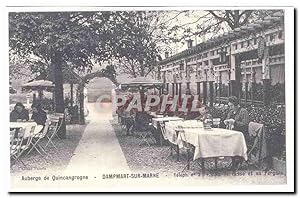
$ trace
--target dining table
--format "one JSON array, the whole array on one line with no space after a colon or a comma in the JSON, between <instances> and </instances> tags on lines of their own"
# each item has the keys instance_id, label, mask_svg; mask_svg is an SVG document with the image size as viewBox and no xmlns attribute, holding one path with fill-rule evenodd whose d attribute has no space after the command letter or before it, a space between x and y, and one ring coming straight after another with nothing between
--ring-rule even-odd
<instances>
[{"instance_id":1,"label":"dining table","mask_svg":"<svg viewBox=\"0 0 300 198\"><path fill-rule=\"evenodd\" d=\"M33 121L20 121L16 122L10 122L9 127L10 125L10 132L11 132L10 134L11 138L14 137L16 137L17 133L21 130L19 129L24 129L24 138L26 138L30 136L31 128L33 127L37 127L37 123ZM38 130L34 130L35 133Z\"/></svg>"},{"instance_id":2,"label":"dining table","mask_svg":"<svg viewBox=\"0 0 300 198\"><path fill-rule=\"evenodd\" d=\"M183 120L183 118L177 117L165 116L165 117L162 115L160 115L157 117L152 118L152 123L151 123L154 128L158 131L159 135L159 143L161 147L163 144L163 138L164 140L162 132L160 128L160 123L163 122L164 124L171 121L176 121Z\"/></svg>"},{"instance_id":3,"label":"dining table","mask_svg":"<svg viewBox=\"0 0 300 198\"><path fill-rule=\"evenodd\" d=\"M165 122L164 123L171 121L176 121L183 120L183 118L178 117L174 116L176 117L167 116L163 117L164 116L160 116L158 117L152 118L152 122L153 128L154 126L157 130L159 126L160 121L161 122Z\"/></svg>"},{"instance_id":4,"label":"dining table","mask_svg":"<svg viewBox=\"0 0 300 198\"><path fill-rule=\"evenodd\" d=\"M215 165L218 157L234 157L238 156L242 158L247 162L247 148L244 136L242 132L227 129L219 128L204 128L204 123L199 121L193 120L189 120L185 121L179 120L181 121L175 121L169 122L165 124L165 137L179 148L183 148L185 144L183 143L187 143L194 146L193 161L201 160L201 165L204 171L204 159L209 158L215 158Z\"/></svg>"}]
</instances>

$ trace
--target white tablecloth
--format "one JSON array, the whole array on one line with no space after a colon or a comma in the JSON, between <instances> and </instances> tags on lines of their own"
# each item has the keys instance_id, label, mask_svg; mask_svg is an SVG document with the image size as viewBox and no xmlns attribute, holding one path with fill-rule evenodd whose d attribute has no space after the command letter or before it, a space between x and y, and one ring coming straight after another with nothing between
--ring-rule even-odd
<instances>
[{"instance_id":1,"label":"white tablecloth","mask_svg":"<svg viewBox=\"0 0 300 198\"><path fill-rule=\"evenodd\" d=\"M27 121L25 122L10 122L10 128L23 128L35 126L37 125L36 122Z\"/></svg>"},{"instance_id":2,"label":"white tablecloth","mask_svg":"<svg viewBox=\"0 0 300 198\"><path fill-rule=\"evenodd\" d=\"M177 143L181 147L183 146L182 141L184 140L189 143L195 146L194 160L200 158L218 157L235 156L240 156L247 160L247 148L243 133L236 131L218 128L213 128L209 130L205 130L204 128L186 128L184 133L179 133Z\"/></svg>"},{"instance_id":3,"label":"white tablecloth","mask_svg":"<svg viewBox=\"0 0 300 198\"><path fill-rule=\"evenodd\" d=\"M30 132L32 127L35 126L34 134L38 133L42 128L43 126L35 124L37 123L35 122L28 121L26 122L10 122L10 128L13 129L17 129L24 128L25 130L24 138L25 136L25 138L30 136Z\"/></svg>"},{"instance_id":4,"label":"white tablecloth","mask_svg":"<svg viewBox=\"0 0 300 198\"><path fill-rule=\"evenodd\" d=\"M159 118L153 118L152 121L152 125L156 128L158 127L158 123L161 122L165 122L174 121L183 120L183 118L177 117L161 117Z\"/></svg>"},{"instance_id":5,"label":"white tablecloth","mask_svg":"<svg viewBox=\"0 0 300 198\"><path fill-rule=\"evenodd\" d=\"M180 120L176 121L173 121L165 123L165 138L171 142L171 143L176 144L177 140L177 138L176 129L177 131L179 126L183 127L182 128L182 129L193 128L203 128L203 122L202 122L195 120Z\"/></svg>"}]
</instances>

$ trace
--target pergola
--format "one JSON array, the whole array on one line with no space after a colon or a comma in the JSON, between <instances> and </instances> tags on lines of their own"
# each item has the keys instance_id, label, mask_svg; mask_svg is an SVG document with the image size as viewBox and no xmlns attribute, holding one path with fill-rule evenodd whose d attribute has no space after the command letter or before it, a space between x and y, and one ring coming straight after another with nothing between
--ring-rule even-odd
<instances>
[{"instance_id":1,"label":"pergola","mask_svg":"<svg viewBox=\"0 0 300 198\"><path fill-rule=\"evenodd\" d=\"M64 84L69 84L70 86L70 95L71 97L70 100L72 106L74 102L74 85L79 84L81 81L82 80L80 76L71 69L68 67L64 67L63 72L64 80ZM42 80L50 82L54 82L54 76L50 71L48 75L40 75L33 80L31 80L31 82L38 81ZM55 94L54 96L53 94L53 98L55 101ZM53 87L56 85L54 84L52 85L54 85ZM54 94L54 92L52 93Z\"/></svg>"},{"instance_id":2,"label":"pergola","mask_svg":"<svg viewBox=\"0 0 300 198\"><path fill-rule=\"evenodd\" d=\"M133 79L132 79L127 82L125 82L120 84L121 89L134 88L139 88L140 90L146 88L154 88L161 89L163 86L163 82L161 82L157 80L146 77L138 77Z\"/></svg>"}]
</instances>

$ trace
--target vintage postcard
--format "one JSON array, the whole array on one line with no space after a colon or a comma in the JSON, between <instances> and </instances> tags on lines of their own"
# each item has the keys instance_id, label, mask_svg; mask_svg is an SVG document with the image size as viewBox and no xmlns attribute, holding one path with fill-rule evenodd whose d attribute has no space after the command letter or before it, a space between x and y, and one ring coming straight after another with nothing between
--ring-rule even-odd
<instances>
[{"instance_id":1,"label":"vintage postcard","mask_svg":"<svg viewBox=\"0 0 300 198\"><path fill-rule=\"evenodd\" d=\"M290 7L62 7L7 7L7 66L9 70L9 130L9 143L10 192L225 192L281 192L294 191L294 9Z\"/></svg>"}]
</instances>

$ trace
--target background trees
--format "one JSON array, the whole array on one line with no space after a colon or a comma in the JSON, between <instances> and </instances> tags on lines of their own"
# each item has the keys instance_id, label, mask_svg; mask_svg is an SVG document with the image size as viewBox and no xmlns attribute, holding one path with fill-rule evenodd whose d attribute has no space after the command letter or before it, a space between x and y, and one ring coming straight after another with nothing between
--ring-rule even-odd
<instances>
[{"instance_id":1,"label":"background trees","mask_svg":"<svg viewBox=\"0 0 300 198\"><path fill-rule=\"evenodd\" d=\"M106 11L102 12L55 12L31 13L25 12L13 13L9 13L9 40L10 53L22 57L34 57L31 68L31 73L46 76L52 75L55 86L55 112L64 113L63 83L64 79L63 72L64 67L70 67L74 70L89 75L82 77L83 84L92 77L108 77L115 83L115 69L111 64L106 68L102 68L94 73L89 74L95 65L100 65L105 62L118 59L131 61L138 64L135 76L144 76L148 74L156 61L157 55L156 44L152 41L145 18L145 12L111 12Z\"/></svg>"}]
</instances>

